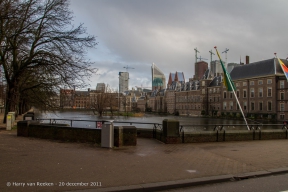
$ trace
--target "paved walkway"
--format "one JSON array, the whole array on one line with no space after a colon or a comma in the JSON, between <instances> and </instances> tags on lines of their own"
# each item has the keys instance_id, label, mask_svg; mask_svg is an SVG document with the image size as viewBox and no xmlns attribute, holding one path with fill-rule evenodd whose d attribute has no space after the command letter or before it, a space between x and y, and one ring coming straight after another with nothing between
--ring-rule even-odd
<instances>
[{"instance_id":1,"label":"paved walkway","mask_svg":"<svg viewBox=\"0 0 288 192\"><path fill-rule=\"evenodd\" d=\"M246 175L258 175L273 174L281 171L288 172L288 149L287 151L288 140L248 141L250 142L222 142L187 144L172 144L166 145L156 140L148 139L138 138L136 146L107 149L94 144L61 142L34 138L21 137L17 137L16 130L8 131L0 128L0 191L78 191L76 190L93 191L103 191L137 189L152 191L154 186L165 190L165 186L174 187L179 184L203 182L227 180L236 177L240 178ZM27 186L29 183L37 185L35 186ZM20 187L21 183L26 185Z\"/></svg>"}]
</instances>

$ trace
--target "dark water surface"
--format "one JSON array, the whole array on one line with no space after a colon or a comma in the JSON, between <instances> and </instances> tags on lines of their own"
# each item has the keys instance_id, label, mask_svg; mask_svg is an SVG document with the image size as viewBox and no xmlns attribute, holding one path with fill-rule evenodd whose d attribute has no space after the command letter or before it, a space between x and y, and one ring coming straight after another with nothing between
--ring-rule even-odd
<instances>
[{"instance_id":1,"label":"dark water surface","mask_svg":"<svg viewBox=\"0 0 288 192\"><path fill-rule=\"evenodd\" d=\"M43 119L67 119L72 120L72 127L92 128L96 128L96 123L92 121L113 121L114 125L132 125L138 128L148 128L152 129L154 124L162 124L163 119L172 119L179 120L180 125L184 127L185 132L205 130L203 131L209 131L213 130L216 125L225 125L224 128L226 130L247 130L247 127L243 119L236 120L228 119L196 117L178 116L165 116L146 114L142 117L109 116L100 117L96 115L94 115L92 111L76 110L71 111L63 111L40 113L41 112L36 113L36 118ZM269 128L276 129L281 129L282 125L269 125L268 127L267 123L272 124L269 122L261 122L267 125L262 125L261 124L261 129L265 129ZM66 120L58 120L57 123L71 124L71 121ZM259 122L251 121L247 120L249 125L254 124L259 124ZM49 122L47 121L43 121L44 123ZM80 119L82 121L76 121ZM219 126L216 127L220 128Z\"/></svg>"}]
</instances>

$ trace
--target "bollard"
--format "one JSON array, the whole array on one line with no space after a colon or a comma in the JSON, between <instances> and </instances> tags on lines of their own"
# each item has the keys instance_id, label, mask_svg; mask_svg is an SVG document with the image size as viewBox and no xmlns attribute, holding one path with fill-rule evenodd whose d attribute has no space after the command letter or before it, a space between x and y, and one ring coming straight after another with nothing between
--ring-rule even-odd
<instances>
[{"instance_id":1,"label":"bollard","mask_svg":"<svg viewBox=\"0 0 288 192\"><path fill-rule=\"evenodd\" d=\"M12 114L8 114L7 116L6 123L6 130L12 130L13 124L13 115Z\"/></svg>"}]
</instances>

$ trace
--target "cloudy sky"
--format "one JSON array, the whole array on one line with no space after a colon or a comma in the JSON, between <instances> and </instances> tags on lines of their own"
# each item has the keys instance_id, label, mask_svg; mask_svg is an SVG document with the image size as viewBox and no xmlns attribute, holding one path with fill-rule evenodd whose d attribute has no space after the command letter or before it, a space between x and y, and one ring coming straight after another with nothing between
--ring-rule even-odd
<instances>
[{"instance_id":1,"label":"cloudy sky","mask_svg":"<svg viewBox=\"0 0 288 192\"><path fill-rule=\"evenodd\" d=\"M130 77L129 89L136 86L151 87L151 66L154 62L165 74L167 80L170 72L184 72L186 80L194 75L195 47L199 50L198 57L207 58L206 62L210 62L209 50L215 51L213 47L217 46L223 60L225 61L224 49L228 48L227 61L239 63L241 58L245 62L245 56L249 54L251 62L269 59L274 57L274 51L281 58L288 58L288 0L282 0L182 0L71 0L70 7L74 14L74 21L75 25L83 23L89 34L96 36L98 44L96 49L90 50L87 56L93 61L98 69L98 74L93 76L90 83L91 88L95 88L96 84L103 82L109 84L114 90L118 89L118 72L127 70L123 67L135 68L129 69ZM213 60L219 59L214 54Z\"/></svg>"}]
</instances>

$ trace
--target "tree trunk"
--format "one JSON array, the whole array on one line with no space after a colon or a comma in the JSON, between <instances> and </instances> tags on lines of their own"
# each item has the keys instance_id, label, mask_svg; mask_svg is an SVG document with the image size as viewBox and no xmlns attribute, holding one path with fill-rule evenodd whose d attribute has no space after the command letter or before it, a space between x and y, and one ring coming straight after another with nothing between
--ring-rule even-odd
<instances>
[{"instance_id":1,"label":"tree trunk","mask_svg":"<svg viewBox=\"0 0 288 192\"><path fill-rule=\"evenodd\" d=\"M7 90L6 103L4 116L3 121L3 123L6 123L6 119L8 112L15 112L15 116L19 115L18 114L17 105L18 107L19 101L19 93L17 81L15 80L14 82L7 86Z\"/></svg>"}]
</instances>

